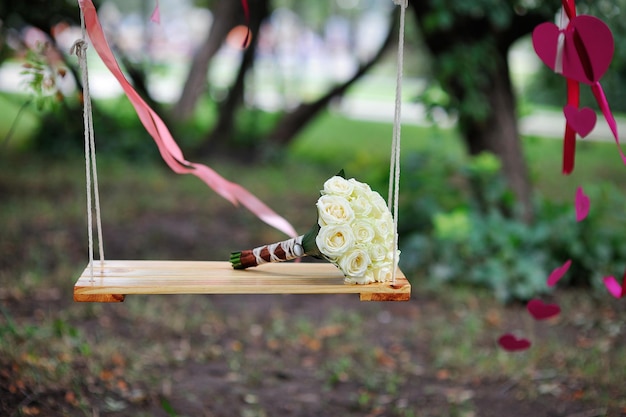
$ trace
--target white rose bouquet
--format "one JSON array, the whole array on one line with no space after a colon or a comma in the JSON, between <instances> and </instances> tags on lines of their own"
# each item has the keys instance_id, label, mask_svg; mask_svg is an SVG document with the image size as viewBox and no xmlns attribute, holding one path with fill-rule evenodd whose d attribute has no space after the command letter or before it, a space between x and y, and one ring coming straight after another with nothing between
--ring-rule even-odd
<instances>
[{"instance_id":1,"label":"white rose bouquet","mask_svg":"<svg viewBox=\"0 0 626 417\"><path fill-rule=\"evenodd\" d=\"M325 259L337 266L344 273L346 283L361 284L391 281L399 256L394 257L395 245L395 230L392 216L383 198L366 184L352 179L344 179L343 172L327 180L316 204L318 213L318 222L309 232L296 238L239 252L233 252L230 257L230 262L235 269L243 269L260 265L264 263L285 261L308 255Z\"/></svg>"}]
</instances>

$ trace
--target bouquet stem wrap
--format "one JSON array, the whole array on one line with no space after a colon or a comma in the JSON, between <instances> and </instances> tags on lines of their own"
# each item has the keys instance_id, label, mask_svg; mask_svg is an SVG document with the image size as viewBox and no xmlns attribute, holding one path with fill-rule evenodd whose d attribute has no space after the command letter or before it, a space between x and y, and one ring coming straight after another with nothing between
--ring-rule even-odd
<instances>
[{"instance_id":1,"label":"bouquet stem wrap","mask_svg":"<svg viewBox=\"0 0 626 417\"><path fill-rule=\"evenodd\" d=\"M275 243L261 246L251 249L231 253L230 261L234 269L244 269L261 265L266 263L283 262L309 255L312 256L317 256L321 255L315 244L315 237L320 227L315 226L307 234Z\"/></svg>"}]
</instances>

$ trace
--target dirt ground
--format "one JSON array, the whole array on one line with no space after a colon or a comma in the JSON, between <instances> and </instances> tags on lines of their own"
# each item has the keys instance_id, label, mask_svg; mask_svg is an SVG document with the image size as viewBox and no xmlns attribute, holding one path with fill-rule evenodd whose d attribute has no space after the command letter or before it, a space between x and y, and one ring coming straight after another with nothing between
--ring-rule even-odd
<instances>
[{"instance_id":1,"label":"dirt ground","mask_svg":"<svg viewBox=\"0 0 626 417\"><path fill-rule=\"evenodd\" d=\"M585 417L626 414L607 408L605 400L594 399L593 386L574 374L561 373L553 367L536 367L531 353L504 353L493 343L499 333L519 320L524 308L516 306L479 318L488 339L471 340L462 365L448 364L443 356L448 347L437 336L438 329L427 323L435 317L442 326L450 319L457 334L449 336L448 343L463 343L462 316L475 300L457 307L415 288L410 302L380 303L358 302L358 297L346 295L141 296L129 297L123 304L83 305L70 301L71 285L26 295L4 290L1 304L17 324L43 324L52 318L65 322L81 336L55 335L66 348L47 355L72 355L66 359L34 367L67 366L54 386L55 371L48 369L43 381L36 375L29 375L27 351L17 360L0 359L0 410L2 415L201 416L543 416ZM483 369L490 360L504 372L473 370L469 364L476 349ZM77 355L72 343L88 343L91 354ZM563 338L575 338L568 326L556 326L549 331L558 331ZM516 356L518 375L507 365L511 355Z\"/></svg>"},{"instance_id":2,"label":"dirt ground","mask_svg":"<svg viewBox=\"0 0 626 417\"><path fill-rule=\"evenodd\" d=\"M361 303L351 296L173 296L172 304L184 309L186 314L203 314L201 304L210 305L210 310L218 313L196 332L162 326L158 318L130 312L136 302L131 298L123 305L105 305L89 320L83 319L73 324L95 345L101 340L111 347L110 357L99 373L91 375L85 358L72 359L69 372L76 373L71 385L45 386L20 374L20 366L0 359L0 408L5 416L22 415L195 416L577 416L624 415L584 398L581 393L592 388L572 375L525 373L518 378L506 376L481 377L437 366L437 359L429 346L430 334L419 334L420 322L437 315L445 315L440 304L415 294L409 303ZM3 304L18 323L62 309L85 309L65 302L67 297L54 294L51 300L17 300L4 297ZM290 318L310 325L310 332L274 337L272 333L276 320L286 327ZM347 311L352 323L358 314L357 328L347 329L338 318L329 319L327 315ZM171 303L162 296L146 296L145 303ZM348 356L349 360L338 360L338 353ZM500 355L493 347L493 362ZM372 359L362 352L371 349ZM146 349L138 359L136 350ZM15 389L17 380L24 384ZM84 404L75 403L78 396Z\"/></svg>"}]
</instances>

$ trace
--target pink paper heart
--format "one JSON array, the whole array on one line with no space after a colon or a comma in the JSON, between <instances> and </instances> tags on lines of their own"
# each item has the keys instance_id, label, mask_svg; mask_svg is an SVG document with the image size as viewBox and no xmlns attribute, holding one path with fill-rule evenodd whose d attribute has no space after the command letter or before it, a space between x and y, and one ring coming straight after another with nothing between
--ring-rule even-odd
<instances>
[{"instance_id":1,"label":"pink paper heart","mask_svg":"<svg viewBox=\"0 0 626 417\"><path fill-rule=\"evenodd\" d=\"M605 286L611 295L616 298L623 298L626 293L626 272L625 272L621 286L613 276L604 277L603 282Z\"/></svg>"},{"instance_id":2,"label":"pink paper heart","mask_svg":"<svg viewBox=\"0 0 626 417\"><path fill-rule=\"evenodd\" d=\"M524 338L518 338L512 334L508 333L501 336L498 340L498 344L504 349L511 352L515 351L519 351L528 349L531 345L530 341Z\"/></svg>"},{"instance_id":3,"label":"pink paper heart","mask_svg":"<svg viewBox=\"0 0 626 417\"><path fill-rule=\"evenodd\" d=\"M548 22L538 25L533 32L532 38L534 49L541 60L554 71L556 62L558 46L558 38L560 33L564 33L565 37L562 52L562 75L568 78L591 85L595 84L602 77L609 67L614 51L614 41L611 31L606 24L599 19L592 16L580 15L571 20L567 29L562 32L555 24Z\"/></svg>"},{"instance_id":4,"label":"pink paper heart","mask_svg":"<svg viewBox=\"0 0 626 417\"><path fill-rule=\"evenodd\" d=\"M155 23L160 24L160 11L159 0L157 0L155 7L151 15L150 20Z\"/></svg>"},{"instance_id":5,"label":"pink paper heart","mask_svg":"<svg viewBox=\"0 0 626 417\"><path fill-rule=\"evenodd\" d=\"M561 311L560 307L556 304L547 304L542 301L538 299L531 299L527 304L527 309L530 314L537 320L543 320L551 318L557 316Z\"/></svg>"},{"instance_id":6,"label":"pink paper heart","mask_svg":"<svg viewBox=\"0 0 626 417\"><path fill-rule=\"evenodd\" d=\"M554 269L549 276L547 280L547 286L552 287L557 284L557 283L565 274L569 269L571 265L571 260L567 260L563 265Z\"/></svg>"},{"instance_id":7,"label":"pink paper heart","mask_svg":"<svg viewBox=\"0 0 626 417\"><path fill-rule=\"evenodd\" d=\"M590 204L590 200L588 196L583 191L582 187L578 187L576 191L575 202L576 219L578 223L579 222L585 219L589 212Z\"/></svg>"},{"instance_id":8,"label":"pink paper heart","mask_svg":"<svg viewBox=\"0 0 626 417\"><path fill-rule=\"evenodd\" d=\"M564 108L565 119L572 129L579 135L584 138L592 131L595 126L597 119L596 113L591 108L585 107L579 110L574 106L568 104Z\"/></svg>"}]
</instances>

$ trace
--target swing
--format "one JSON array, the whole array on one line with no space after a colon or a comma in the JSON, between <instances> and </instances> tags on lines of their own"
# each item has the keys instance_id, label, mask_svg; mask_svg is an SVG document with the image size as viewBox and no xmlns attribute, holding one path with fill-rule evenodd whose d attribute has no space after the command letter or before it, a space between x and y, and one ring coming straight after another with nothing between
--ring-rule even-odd
<instances>
[{"instance_id":1,"label":"swing","mask_svg":"<svg viewBox=\"0 0 626 417\"><path fill-rule=\"evenodd\" d=\"M85 20L97 21L93 4L88 0L80 2L83 36L72 49L79 59L83 81L86 176L89 250L89 262L74 286L74 300L78 302L123 302L126 295L153 294L359 294L361 301L405 301L410 299L411 285L400 269L396 267L390 282L363 284L346 284L342 272L332 263L270 263L251 269L234 269L230 262L212 261L134 260L105 260L102 239L102 232L93 129L86 57L86 37ZM390 176L389 201L394 203L394 243L397 247L397 209L399 173L400 115L403 38L406 0L392 0L401 7L398 58L398 73ZM162 148L167 145L157 142L166 162L178 173L191 173L186 168L199 168L194 164L189 163L176 154L169 161ZM147 117L156 134L166 129L159 117L148 109L142 116ZM100 260L94 260L92 211L96 214ZM216 174L211 172L203 179L210 184ZM215 189L229 200L228 191ZM393 250L394 265L397 264L397 250ZM89 33L90 37L99 36L104 39L102 33ZM92 195L95 206L92 210ZM135 98L126 92L130 99Z\"/></svg>"}]
</instances>

